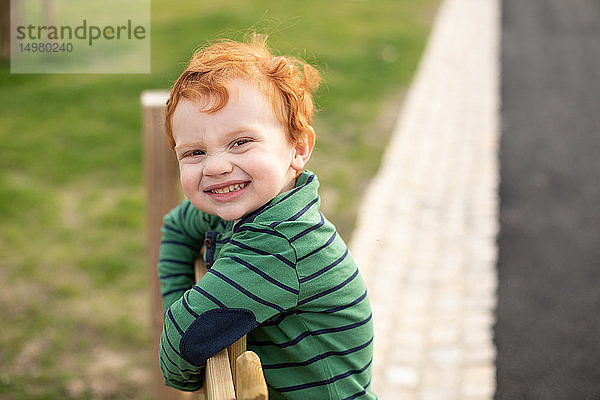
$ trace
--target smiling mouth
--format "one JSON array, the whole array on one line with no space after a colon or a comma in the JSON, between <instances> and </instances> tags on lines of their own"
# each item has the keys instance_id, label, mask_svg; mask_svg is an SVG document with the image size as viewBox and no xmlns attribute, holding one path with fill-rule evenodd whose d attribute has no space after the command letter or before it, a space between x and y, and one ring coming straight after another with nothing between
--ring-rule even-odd
<instances>
[{"instance_id":1,"label":"smiling mouth","mask_svg":"<svg viewBox=\"0 0 600 400\"><path fill-rule=\"evenodd\" d=\"M228 193L237 191L242 189L248 185L248 181L243 183L235 184L226 187L211 189L213 190L207 190L207 192L215 194L226 194Z\"/></svg>"}]
</instances>

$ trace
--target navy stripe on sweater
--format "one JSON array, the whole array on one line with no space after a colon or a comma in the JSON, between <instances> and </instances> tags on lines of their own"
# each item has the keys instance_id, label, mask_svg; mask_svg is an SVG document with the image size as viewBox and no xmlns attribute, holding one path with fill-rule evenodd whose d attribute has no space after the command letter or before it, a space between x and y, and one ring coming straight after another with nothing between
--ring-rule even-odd
<instances>
[{"instance_id":1,"label":"navy stripe on sweater","mask_svg":"<svg viewBox=\"0 0 600 400\"><path fill-rule=\"evenodd\" d=\"M187 291L182 297L182 304L184 307L188 312L189 313L196 318L200 317L199 316L196 312L191 309L188 303L189 303L189 299L186 300L186 296L189 298L189 293L191 292Z\"/></svg>"},{"instance_id":2,"label":"navy stripe on sweater","mask_svg":"<svg viewBox=\"0 0 600 400\"><path fill-rule=\"evenodd\" d=\"M332 356L339 356L348 355L366 348L373 342L372 336L371 339L365 343L356 347L341 351L332 351L321 354L314 357L305 361L299 362L294 362L274 364L263 364L262 368L266 370L271 369L278 369L282 368L295 367L306 366L318 361L326 358Z\"/></svg>"},{"instance_id":3,"label":"navy stripe on sweater","mask_svg":"<svg viewBox=\"0 0 600 400\"><path fill-rule=\"evenodd\" d=\"M321 218L320 222L292 237L292 238L288 241L293 242L307 234L315 230L324 225L324 219L323 215L320 213Z\"/></svg>"},{"instance_id":4,"label":"navy stripe on sweater","mask_svg":"<svg viewBox=\"0 0 600 400\"><path fill-rule=\"evenodd\" d=\"M317 277L330 270L340 263L345 259L349 252L348 248L347 247L346 249L342 256L336 260L331 264L324 268L306 277L298 279L301 284L302 283L309 281Z\"/></svg>"},{"instance_id":5,"label":"navy stripe on sweater","mask_svg":"<svg viewBox=\"0 0 600 400\"><path fill-rule=\"evenodd\" d=\"M288 347L294 345L298 343L305 338L309 336L316 336L325 334L332 333L340 332L353 329L366 324L372 319L372 313L365 320L361 321L351 324L339 327L329 328L313 331L306 331L302 333L292 340L287 342L281 343L277 343L270 341L251 341L250 344L257 346L274 346L279 348L283 348Z\"/></svg>"},{"instance_id":6,"label":"navy stripe on sweater","mask_svg":"<svg viewBox=\"0 0 600 400\"><path fill-rule=\"evenodd\" d=\"M200 247L197 247L186 243L173 240L162 240L161 243L161 245L166 244L171 244L180 245L188 248L196 252L200 251Z\"/></svg>"},{"instance_id":7,"label":"navy stripe on sweater","mask_svg":"<svg viewBox=\"0 0 600 400\"><path fill-rule=\"evenodd\" d=\"M159 360L162 368L171 374L174 375L183 377L183 375L177 371L172 371L174 370L169 369L164 360L162 357L159 357ZM170 360L173 365L178 366L171 360Z\"/></svg>"},{"instance_id":8,"label":"navy stripe on sweater","mask_svg":"<svg viewBox=\"0 0 600 400\"><path fill-rule=\"evenodd\" d=\"M258 268L236 256L234 256L229 258L246 267L266 280L279 287L293 294L298 295L299 291L280 282L276 280Z\"/></svg>"},{"instance_id":9,"label":"navy stripe on sweater","mask_svg":"<svg viewBox=\"0 0 600 400\"><path fill-rule=\"evenodd\" d=\"M299 211L291 217L284 221L277 221L270 224L269 226L274 227L284 222L288 222L297 220L297 219L305 213L315 204L319 201L319 197L318 196L314 199Z\"/></svg>"},{"instance_id":10,"label":"navy stripe on sweater","mask_svg":"<svg viewBox=\"0 0 600 400\"><path fill-rule=\"evenodd\" d=\"M299 262L310 256L315 254L327 247L331 244L337 235L337 234L336 230L332 235L325 244L318 248L301 257L299 257L297 261Z\"/></svg>"},{"instance_id":11,"label":"navy stripe on sweater","mask_svg":"<svg viewBox=\"0 0 600 400\"><path fill-rule=\"evenodd\" d=\"M167 262L171 263L180 264L178 265L192 266L192 268L194 264L192 261L192 263L188 261L183 261L175 259L164 258L160 258L159 261L159 263Z\"/></svg>"},{"instance_id":12,"label":"navy stripe on sweater","mask_svg":"<svg viewBox=\"0 0 600 400\"><path fill-rule=\"evenodd\" d=\"M243 287L226 276L218 272L211 268L208 272L218 277L227 283L235 288L240 292L244 294L248 297L260 303L276 310L280 312L285 310L276 304L267 301L255 295L244 288Z\"/></svg>"},{"instance_id":13,"label":"navy stripe on sweater","mask_svg":"<svg viewBox=\"0 0 600 400\"><path fill-rule=\"evenodd\" d=\"M285 236L275 230L269 229L258 228L250 226L242 226L238 231L238 232L249 231L253 232L258 233L266 234L286 239Z\"/></svg>"},{"instance_id":14,"label":"navy stripe on sweater","mask_svg":"<svg viewBox=\"0 0 600 400\"><path fill-rule=\"evenodd\" d=\"M166 337L167 342L174 353L179 357L183 359L183 357L181 353L174 347L168 335L164 335L165 339ZM165 344L161 343L161 346L164 347L164 345Z\"/></svg>"},{"instance_id":15,"label":"navy stripe on sweater","mask_svg":"<svg viewBox=\"0 0 600 400\"><path fill-rule=\"evenodd\" d=\"M177 367L177 368L180 372L189 373L197 373L197 369L188 369L182 368L175 363L176 362L172 360L167 353L168 352L163 352L163 354L167 359L170 363ZM160 343L161 347L165 347L163 346L162 337ZM165 363L162 357L160 357L161 362ZM181 376L183 376L179 373L176 374Z\"/></svg>"},{"instance_id":16,"label":"navy stripe on sweater","mask_svg":"<svg viewBox=\"0 0 600 400\"><path fill-rule=\"evenodd\" d=\"M220 308L227 308L225 305L216 298L209 293L207 292L203 289L196 285L192 288L195 290L211 301Z\"/></svg>"},{"instance_id":17,"label":"navy stripe on sweater","mask_svg":"<svg viewBox=\"0 0 600 400\"><path fill-rule=\"evenodd\" d=\"M183 336L184 332L177 323L174 317L173 316L171 309L170 308L167 312L167 314L170 319L177 330L181 336Z\"/></svg>"},{"instance_id":18,"label":"navy stripe on sweater","mask_svg":"<svg viewBox=\"0 0 600 400\"><path fill-rule=\"evenodd\" d=\"M312 296L308 298L302 300L298 302L298 305L301 305L327 295L336 291L342 288L349 283L358 276L359 272L357 268L353 275L340 284L325 291Z\"/></svg>"},{"instance_id":19,"label":"navy stripe on sweater","mask_svg":"<svg viewBox=\"0 0 600 400\"><path fill-rule=\"evenodd\" d=\"M291 315L295 315L307 313L311 313L315 311L313 311L294 309L280 314L275 320L271 321L266 321L260 326L273 326L278 325L286 318ZM320 311L316 313L333 313L352 307L360 302L365 299L367 295L367 291L365 290L362 295L355 300L348 304L343 305L329 309Z\"/></svg>"},{"instance_id":20,"label":"navy stripe on sweater","mask_svg":"<svg viewBox=\"0 0 600 400\"><path fill-rule=\"evenodd\" d=\"M188 211L192 203L188 201L185 206L184 208L180 208L179 211L180 219L181 221L185 221L186 217L187 217ZM180 227L186 237L193 237L186 229L183 223Z\"/></svg>"},{"instance_id":21,"label":"navy stripe on sweater","mask_svg":"<svg viewBox=\"0 0 600 400\"><path fill-rule=\"evenodd\" d=\"M189 289L185 287L183 288L177 288L166 292L161 294L163 298L174 293L180 292L184 292L188 290Z\"/></svg>"},{"instance_id":22,"label":"navy stripe on sweater","mask_svg":"<svg viewBox=\"0 0 600 400\"><path fill-rule=\"evenodd\" d=\"M341 310L352 307L353 306L359 303L366 298L367 294L367 290L365 290L361 296L352 302L348 304L321 311L319 312L322 313L334 313Z\"/></svg>"},{"instance_id":23,"label":"navy stripe on sweater","mask_svg":"<svg viewBox=\"0 0 600 400\"><path fill-rule=\"evenodd\" d=\"M163 228L169 231L171 231L178 234L184 234L181 231L173 227L169 226L165 224L164 226L163 224Z\"/></svg>"},{"instance_id":24,"label":"navy stripe on sweater","mask_svg":"<svg viewBox=\"0 0 600 400\"><path fill-rule=\"evenodd\" d=\"M280 392L287 392L300 390L320 386L327 385L336 381L350 376L355 374L359 374L365 371L371 365L372 361L371 359L365 366L359 369L355 370L351 370L344 373L325 380L307 383L299 385L292 386L279 388L274 388Z\"/></svg>"},{"instance_id":25,"label":"navy stripe on sweater","mask_svg":"<svg viewBox=\"0 0 600 400\"><path fill-rule=\"evenodd\" d=\"M268 209L285 201L301 190L307 186L314 180L315 176L316 175L312 174L307 178L307 180L305 183L300 186L296 187L290 191L287 195L280 199L276 202L267 207L267 209Z\"/></svg>"},{"instance_id":26,"label":"navy stripe on sweater","mask_svg":"<svg viewBox=\"0 0 600 400\"><path fill-rule=\"evenodd\" d=\"M254 252L260 255L262 255L273 256L287 265L295 269L296 268L296 264L279 254L275 254L271 253L258 249L252 247L239 242L235 240L230 240L230 244L232 244L240 248Z\"/></svg>"},{"instance_id":27,"label":"navy stripe on sweater","mask_svg":"<svg viewBox=\"0 0 600 400\"><path fill-rule=\"evenodd\" d=\"M173 273L175 274L161 275L160 274L159 279L166 279L178 277L185 277L192 278L192 279L196 276L192 273Z\"/></svg>"},{"instance_id":28,"label":"navy stripe on sweater","mask_svg":"<svg viewBox=\"0 0 600 400\"><path fill-rule=\"evenodd\" d=\"M366 394L366 390L371 384L371 380L369 380L367 384L363 386L363 390L351 396L347 397L341 400L352 400L357 398L365 394Z\"/></svg>"}]
</instances>

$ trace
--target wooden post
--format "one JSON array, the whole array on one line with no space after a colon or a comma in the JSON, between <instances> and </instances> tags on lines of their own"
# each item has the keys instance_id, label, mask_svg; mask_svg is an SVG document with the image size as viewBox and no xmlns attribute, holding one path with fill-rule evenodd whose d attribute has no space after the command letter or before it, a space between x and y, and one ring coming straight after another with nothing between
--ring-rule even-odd
<instances>
[{"instance_id":1,"label":"wooden post","mask_svg":"<svg viewBox=\"0 0 600 400\"><path fill-rule=\"evenodd\" d=\"M0 0L0 36L1 40L0 49L0 58L6 60L10 58L11 45L10 38L11 17L10 0Z\"/></svg>"},{"instance_id":2,"label":"wooden post","mask_svg":"<svg viewBox=\"0 0 600 400\"><path fill-rule=\"evenodd\" d=\"M236 399L235 394L234 382L235 377L234 372L235 361L237 356L246 350L246 336L244 336L228 348L221 351L207 360L205 374L204 396L208 400L225 400ZM195 264L195 272L196 280L199 280L208 270L201 258L198 258Z\"/></svg>"},{"instance_id":3,"label":"wooden post","mask_svg":"<svg viewBox=\"0 0 600 400\"><path fill-rule=\"evenodd\" d=\"M152 354L152 384L154 388L155 399L160 400L181 399L180 392L165 386L158 362L158 354L159 344L163 323L163 308L157 271L162 224L164 215L179 203L180 197L177 160L169 146L164 131L164 114L168 92L162 91L144 91L141 97L143 121L144 158L147 201L147 234L148 278L150 285L150 303Z\"/></svg>"},{"instance_id":4,"label":"wooden post","mask_svg":"<svg viewBox=\"0 0 600 400\"><path fill-rule=\"evenodd\" d=\"M229 361L227 348L207 359L206 368L209 372L205 374L205 390L207 399L214 400L234 400L236 399Z\"/></svg>"},{"instance_id":5,"label":"wooden post","mask_svg":"<svg viewBox=\"0 0 600 400\"><path fill-rule=\"evenodd\" d=\"M237 376L237 365L236 361L240 355L246 351L247 344L247 340L245 335L243 337L231 345L228 349L229 360L231 369L233 382L236 382ZM236 387L236 395L237 393L237 385Z\"/></svg>"},{"instance_id":6,"label":"wooden post","mask_svg":"<svg viewBox=\"0 0 600 400\"><path fill-rule=\"evenodd\" d=\"M257 354L251 351L246 351L236 359L236 366L238 373L235 382L236 392L238 400L268 400L268 390L262 369L260 360Z\"/></svg>"}]
</instances>

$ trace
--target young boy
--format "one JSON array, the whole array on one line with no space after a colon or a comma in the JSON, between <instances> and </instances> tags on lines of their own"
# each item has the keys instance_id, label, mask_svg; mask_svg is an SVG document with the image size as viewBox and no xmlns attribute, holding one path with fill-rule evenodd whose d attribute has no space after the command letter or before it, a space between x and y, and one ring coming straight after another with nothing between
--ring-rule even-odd
<instances>
[{"instance_id":1,"label":"young boy","mask_svg":"<svg viewBox=\"0 0 600 400\"><path fill-rule=\"evenodd\" d=\"M318 85L319 76L315 69L292 59L271 55L262 37L255 36L250 44L222 40L196 53L173 87L167 106L166 131L179 161L181 182L187 199L165 217L158 270L165 308L165 324L161 339L160 363L167 385L186 391L198 390L203 384L203 369L207 359L247 334L248 347L260 356L271 399L376 399L371 389L371 371L373 334L371 311L364 284L345 244L332 225L319 211L318 181L313 173L304 169L314 147L315 135L310 124L313 112L312 93ZM202 248L209 271L198 283L194 281L193 263Z\"/></svg>"}]
</instances>

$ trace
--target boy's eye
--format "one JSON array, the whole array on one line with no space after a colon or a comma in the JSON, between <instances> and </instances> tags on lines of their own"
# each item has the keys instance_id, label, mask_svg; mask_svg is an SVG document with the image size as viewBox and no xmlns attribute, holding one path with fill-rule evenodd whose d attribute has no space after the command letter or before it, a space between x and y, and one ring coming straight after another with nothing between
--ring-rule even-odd
<instances>
[{"instance_id":1,"label":"boy's eye","mask_svg":"<svg viewBox=\"0 0 600 400\"><path fill-rule=\"evenodd\" d=\"M248 139L238 139L233 143L233 147L238 147L243 145L251 141Z\"/></svg>"}]
</instances>

